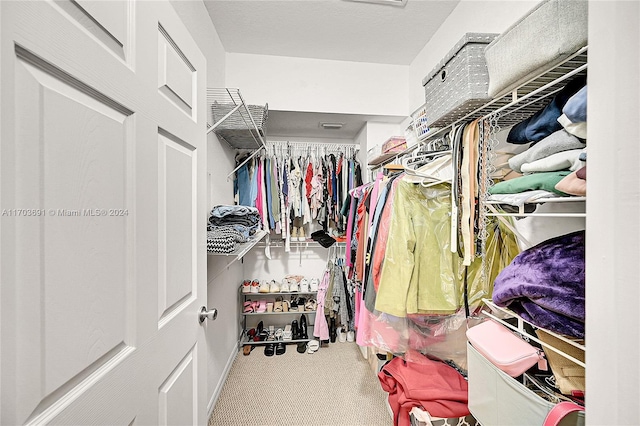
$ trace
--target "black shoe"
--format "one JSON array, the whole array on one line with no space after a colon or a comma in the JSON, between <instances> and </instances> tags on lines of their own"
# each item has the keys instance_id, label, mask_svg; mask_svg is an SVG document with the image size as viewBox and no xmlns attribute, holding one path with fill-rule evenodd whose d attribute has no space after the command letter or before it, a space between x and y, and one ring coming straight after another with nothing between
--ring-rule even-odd
<instances>
[{"instance_id":1,"label":"black shoe","mask_svg":"<svg viewBox=\"0 0 640 426\"><path fill-rule=\"evenodd\" d=\"M307 324L306 318L305 314L302 314L300 318L300 339L308 339Z\"/></svg>"},{"instance_id":2,"label":"black shoe","mask_svg":"<svg viewBox=\"0 0 640 426\"><path fill-rule=\"evenodd\" d=\"M277 355L281 355L285 353L286 351L286 345L282 342L280 342L276 344L275 349L275 354Z\"/></svg>"},{"instance_id":3,"label":"black shoe","mask_svg":"<svg viewBox=\"0 0 640 426\"><path fill-rule=\"evenodd\" d=\"M335 342L337 338L337 333L335 321L335 318L331 318L330 321L329 331L330 333L330 339L331 343L335 343Z\"/></svg>"},{"instance_id":4,"label":"black shoe","mask_svg":"<svg viewBox=\"0 0 640 426\"><path fill-rule=\"evenodd\" d=\"M273 356L275 351L275 344L267 344L265 347L264 354L267 356Z\"/></svg>"},{"instance_id":5,"label":"black shoe","mask_svg":"<svg viewBox=\"0 0 640 426\"><path fill-rule=\"evenodd\" d=\"M297 344L297 349L296 349L298 353L305 353L307 348L307 342L301 342Z\"/></svg>"},{"instance_id":6,"label":"black shoe","mask_svg":"<svg viewBox=\"0 0 640 426\"><path fill-rule=\"evenodd\" d=\"M291 325L292 329L292 340L299 340L300 338L300 331L298 326L298 322L295 320L293 320Z\"/></svg>"}]
</instances>

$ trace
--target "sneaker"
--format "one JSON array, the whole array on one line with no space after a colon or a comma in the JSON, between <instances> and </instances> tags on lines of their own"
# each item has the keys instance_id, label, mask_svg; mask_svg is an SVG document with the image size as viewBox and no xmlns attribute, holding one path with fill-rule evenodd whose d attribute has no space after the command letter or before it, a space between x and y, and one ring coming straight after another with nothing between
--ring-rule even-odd
<instances>
[{"instance_id":1,"label":"sneaker","mask_svg":"<svg viewBox=\"0 0 640 426\"><path fill-rule=\"evenodd\" d=\"M299 291L299 287L297 282L294 280L290 280L289 283L289 291L292 292L297 292Z\"/></svg>"},{"instance_id":2,"label":"sneaker","mask_svg":"<svg viewBox=\"0 0 640 426\"><path fill-rule=\"evenodd\" d=\"M305 232L303 227L300 227L298 230L298 241L301 242L305 242L306 240Z\"/></svg>"},{"instance_id":3,"label":"sneaker","mask_svg":"<svg viewBox=\"0 0 640 426\"><path fill-rule=\"evenodd\" d=\"M309 283L307 279L302 279L300 283L300 292L309 292Z\"/></svg>"},{"instance_id":4,"label":"sneaker","mask_svg":"<svg viewBox=\"0 0 640 426\"><path fill-rule=\"evenodd\" d=\"M280 286L278 282L274 280L271 280L269 287L269 292L272 293L277 293L281 291L280 288Z\"/></svg>"},{"instance_id":5,"label":"sneaker","mask_svg":"<svg viewBox=\"0 0 640 426\"><path fill-rule=\"evenodd\" d=\"M292 228L290 236L291 241L298 241L298 228L296 227L292 227Z\"/></svg>"},{"instance_id":6,"label":"sneaker","mask_svg":"<svg viewBox=\"0 0 640 426\"><path fill-rule=\"evenodd\" d=\"M251 283L250 288L250 293L259 293L259 288L260 284L259 281L255 280L254 279Z\"/></svg>"},{"instance_id":7,"label":"sneaker","mask_svg":"<svg viewBox=\"0 0 640 426\"><path fill-rule=\"evenodd\" d=\"M338 341L343 343L346 342L347 338L347 333L343 331L341 327L338 327L337 331L338 337Z\"/></svg>"},{"instance_id":8,"label":"sneaker","mask_svg":"<svg viewBox=\"0 0 640 426\"><path fill-rule=\"evenodd\" d=\"M284 279L281 284L280 288L280 292L285 292L283 293L290 292L290 290L289 283L287 279Z\"/></svg>"},{"instance_id":9,"label":"sneaker","mask_svg":"<svg viewBox=\"0 0 640 426\"><path fill-rule=\"evenodd\" d=\"M242 285L242 293L247 294L251 292L251 281L249 280L244 280L243 284Z\"/></svg>"},{"instance_id":10,"label":"sneaker","mask_svg":"<svg viewBox=\"0 0 640 426\"><path fill-rule=\"evenodd\" d=\"M319 279L315 278L312 278L309 284L309 291L313 292L317 292L318 291L319 283Z\"/></svg>"},{"instance_id":11,"label":"sneaker","mask_svg":"<svg viewBox=\"0 0 640 426\"><path fill-rule=\"evenodd\" d=\"M354 342L355 340L355 332L353 331L348 331L346 335L346 338L347 342Z\"/></svg>"},{"instance_id":12,"label":"sneaker","mask_svg":"<svg viewBox=\"0 0 640 426\"><path fill-rule=\"evenodd\" d=\"M266 280L261 280L259 286L259 293L268 293L269 291L269 285Z\"/></svg>"}]
</instances>

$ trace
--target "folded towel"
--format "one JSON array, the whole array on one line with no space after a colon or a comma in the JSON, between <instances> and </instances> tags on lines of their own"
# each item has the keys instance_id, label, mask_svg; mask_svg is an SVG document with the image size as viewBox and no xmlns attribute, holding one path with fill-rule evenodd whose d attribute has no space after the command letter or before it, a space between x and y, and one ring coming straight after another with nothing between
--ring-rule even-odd
<instances>
[{"instance_id":1,"label":"folded towel","mask_svg":"<svg viewBox=\"0 0 640 426\"><path fill-rule=\"evenodd\" d=\"M522 165L520 170L524 173L549 172L563 170L571 170L579 168L582 164L578 163L579 156L582 152L581 148L575 150L571 150L559 152L543 158Z\"/></svg>"},{"instance_id":2,"label":"folded towel","mask_svg":"<svg viewBox=\"0 0 640 426\"><path fill-rule=\"evenodd\" d=\"M563 127L566 131L577 137L581 139L587 139L587 122L581 122L575 123L570 120L565 114L562 114L557 120Z\"/></svg>"},{"instance_id":3,"label":"folded towel","mask_svg":"<svg viewBox=\"0 0 640 426\"><path fill-rule=\"evenodd\" d=\"M559 191L563 192L567 194L578 196L586 196L586 180L581 179L577 177L577 172L572 172L556 184L555 188Z\"/></svg>"},{"instance_id":4,"label":"folded towel","mask_svg":"<svg viewBox=\"0 0 640 426\"><path fill-rule=\"evenodd\" d=\"M506 181L497 183L493 187L489 188L489 194L511 194L534 190L543 190L550 191L563 196L568 195L555 188L557 184L566 176L572 172L566 171L559 171L557 172L552 172L536 173L516 178Z\"/></svg>"},{"instance_id":5,"label":"folded towel","mask_svg":"<svg viewBox=\"0 0 640 426\"><path fill-rule=\"evenodd\" d=\"M582 149L587 146L577 138L569 133L565 130L561 129L548 136L535 145L523 152L514 156L509 159L509 166L517 172L521 172L521 166L526 163L530 163L537 160L544 158L556 153L576 149Z\"/></svg>"}]
</instances>

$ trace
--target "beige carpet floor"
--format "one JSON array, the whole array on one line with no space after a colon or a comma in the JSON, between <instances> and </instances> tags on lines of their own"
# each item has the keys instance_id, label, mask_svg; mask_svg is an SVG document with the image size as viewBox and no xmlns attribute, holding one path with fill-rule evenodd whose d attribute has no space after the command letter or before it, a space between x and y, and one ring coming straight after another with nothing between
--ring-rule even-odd
<instances>
[{"instance_id":1,"label":"beige carpet floor","mask_svg":"<svg viewBox=\"0 0 640 426\"><path fill-rule=\"evenodd\" d=\"M313 354L298 354L295 345L288 345L286 353L279 356L265 357L263 347L257 346L248 357L240 352L234 362L209 421L209 426L252 425L269 426L274 425L388 426L394 424L386 403L387 394L382 390L377 378L355 343L343 343L335 342Z\"/></svg>"}]
</instances>

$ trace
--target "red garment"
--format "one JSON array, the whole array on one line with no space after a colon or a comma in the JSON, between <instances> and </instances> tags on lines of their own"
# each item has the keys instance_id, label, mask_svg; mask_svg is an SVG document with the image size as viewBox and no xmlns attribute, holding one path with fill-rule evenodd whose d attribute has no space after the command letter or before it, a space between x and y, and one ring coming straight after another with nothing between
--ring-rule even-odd
<instances>
[{"instance_id":1,"label":"red garment","mask_svg":"<svg viewBox=\"0 0 640 426\"><path fill-rule=\"evenodd\" d=\"M378 374L383 390L389 393L389 403L394 413L394 426L411 426L409 413L413 407L421 407L434 417L451 418L463 417L470 414L468 407L468 386L466 380L453 368L441 362L431 360L425 357L419 362L407 362L398 357L386 364Z\"/></svg>"},{"instance_id":2,"label":"red garment","mask_svg":"<svg viewBox=\"0 0 640 426\"><path fill-rule=\"evenodd\" d=\"M309 163L307 169L305 178L306 196L309 203L311 203L311 200L312 183L311 184L314 175L313 171L313 167L312 163Z\"/></svg>"},{"instance_id":3,"label":"red garment","mask_svg":"<svg viewBox=\"0 0 640 426\"><path fill-rule=\"evenodd\" d=\"M371 187L364 190L362 197L358 200L357 213L358 228L355 234L358 244L355 262L355 271L356 277L359 281L363 280L365 266L366 246L368 235L368 216L366 209L365 201L371 191Z\"/></svg>"}]
</instances>

